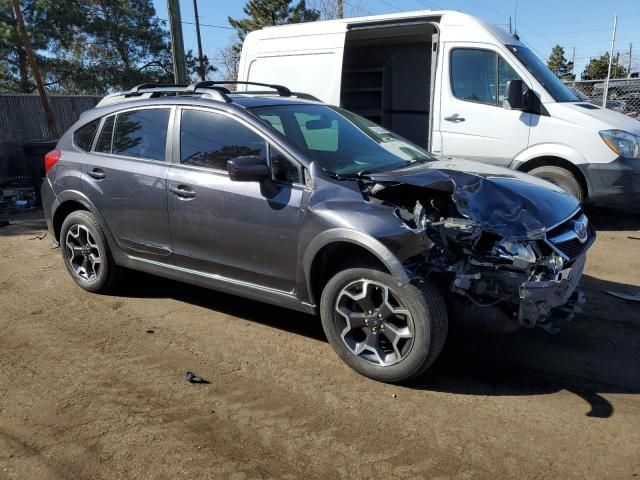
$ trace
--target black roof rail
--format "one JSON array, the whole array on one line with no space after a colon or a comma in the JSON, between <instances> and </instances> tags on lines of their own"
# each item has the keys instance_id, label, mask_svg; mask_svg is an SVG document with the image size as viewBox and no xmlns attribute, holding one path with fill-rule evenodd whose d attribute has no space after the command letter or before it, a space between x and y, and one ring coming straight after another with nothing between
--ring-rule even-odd
<instances>
[{"instance_id":1,"label":"black roof rail","mask_svg":"<svg viewBox=\"0 0 640 480\"><path fill-rule=\"evenodd\" d=\"M194 91L200 88L210 88L215 86L224 85L249 85L265 87L270 88L276 90L279 95L282 96L288 97L292 95L291 90L284 86L275 84L269 84L256 82L242 81L202 81L191 84L187 87L187 91Z\"/></svg>"},{"instance_id":2,"label":"black roof rail","mask_svg":"<svg viewBox=\"0 0 640 480\"><path fill-rule=\"evenodd\" d=\"M129 100L133 97L140 97L147 95L151 98L155 98L164 95L179 94L181 93L194 94L194 93L204 95L210 98L228 103L232 102L228 95L229 91L221 87L211 87L198 91L190 89L188 85L180 84L157 84L149 83L138 85L127 91L121 92L115 92L104 97L96 106L101 106Z\"/></svg>"},{"instance_id":3,"label":"black roof rail","mask_svg":"<svg viewBox=\"0 0 640 480\"><path fill-rule=\"evenodd\" d=\"M315 101L322 102L320 99L310 94L301 92L292 92L293 95L298 98L303 99Z\"/></svg>"},{"instance_id":4,"label":"black roof rail","mask_svg":"<svg viewBox=\"0 0 640 480\"><path fill-rule=\"evenodd\" d=\"M165 84L148 83L144 84L140 84L131 88L128 92L124 92L128 95L139 95L141 94L140 90L145 90L157 88L170 88L174 87L177 88L182 87L180 88L185 88L189 85L181 84Z\"/></svg>"}]
</instances>

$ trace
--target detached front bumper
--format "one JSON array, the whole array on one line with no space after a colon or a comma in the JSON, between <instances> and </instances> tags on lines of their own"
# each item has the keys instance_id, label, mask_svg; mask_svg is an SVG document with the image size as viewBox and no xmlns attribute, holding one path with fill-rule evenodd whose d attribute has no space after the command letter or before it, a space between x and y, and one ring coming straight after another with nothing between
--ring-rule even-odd
<instances>
[{"instance_id":1,"label":"detached front bumper","mask_svg":"<svg viewBox=\"0 0 640 480\"><path fill-rule=\"evenodd\" d=\"M581 292L576 290L580 278L583 272L586 259L584 254L573 262L571 267L557 274L556 278L552 280L532 281L524 282L519 289L519 297L518 320L520 324L526 327L540 326L550 331L557 331L560 322L566 322L572 320L580 305L585 302Z\"/></svg>"}]
</instances>

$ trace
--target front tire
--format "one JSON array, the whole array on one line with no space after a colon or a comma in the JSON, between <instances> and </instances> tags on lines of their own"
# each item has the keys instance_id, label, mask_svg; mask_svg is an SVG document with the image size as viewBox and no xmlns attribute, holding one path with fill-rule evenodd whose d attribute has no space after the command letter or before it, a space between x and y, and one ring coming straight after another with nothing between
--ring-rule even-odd
<instances>
[{"instance_id":1,"label":"front tire","mask_svg":"<svg viewBox=\"0 0 640 480\"><path fill-rule=\"evenodd\" d=\"M60 235L60 245L65 266L76 283L85 290L96 293L105 292L113 288L119 273L119 267L115 264L103 231L95 215L87 211L74 211L67 216L62 225Z\"/></svg>"},{"instance_id":2,"label":"front tire","mask_svg":"<svg viewBox=\"0 0 640 480\"><path fill-rule=\"evenodd\" d=\"M445 304L439 291L428 282L412 283L398 286L397 281L388 273L366 268L351 268L340 272L330 279L323 291L320 308L323 329L331 345L341 359L354 370L370 378L385 382L401 382L419 376L430 366L440 353L446 340L448 323Z\"/></svg>"},{"instance_id":3,"label":"front tire","mask_svg":"<svg viewBox=\"0 0 640 480\"><path fill-rule=\"evenodd\" d=\"M556 185L576 197L580 202L584 201L585 194L580 183L573 173L564 168L556 166L549 165L535 168L529 171L528 174L548 181Z\"/></svg>"}]
</instances>

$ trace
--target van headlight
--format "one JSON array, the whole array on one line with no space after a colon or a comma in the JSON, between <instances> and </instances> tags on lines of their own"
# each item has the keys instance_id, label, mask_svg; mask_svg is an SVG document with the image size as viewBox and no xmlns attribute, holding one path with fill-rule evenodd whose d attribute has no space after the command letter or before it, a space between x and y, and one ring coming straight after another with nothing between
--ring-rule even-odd
<instances>
[{"instance_id":1,"label":"van headlight","mask_svg":"<svg viewBox=\"0 0 640 480\"><path fill-rule=\"evenodd\" d=\"M604 142L618 155L625 158L640 158L640 138L628 132L614 129L615 130L610 130L600 131L599 133Z\"/></svg>"}]
</instances>

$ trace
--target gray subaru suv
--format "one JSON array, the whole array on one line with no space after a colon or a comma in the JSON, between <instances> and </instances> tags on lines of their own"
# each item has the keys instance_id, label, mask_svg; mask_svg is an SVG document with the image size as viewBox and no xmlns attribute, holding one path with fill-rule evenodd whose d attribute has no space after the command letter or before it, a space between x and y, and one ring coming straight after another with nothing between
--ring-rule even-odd
<instances>
[{"instance_id":1,"label":"gray subaru suv","mask_svg":"<svg viewBox=\"0 0 640 480\"><path fill-rule=\"evenodd\" d=\"M540 327L552 332L572 317L582 297L576 287L595 234L577 200L554 185L514 171L468 161L434 158L425 150L364 118L277 85L253 84L257 91L232 92L217 82L202 82L187 86L147 84L105 97L95 109L85 112L44 159L47 174L41 190L49 232L60 245L66 267L77 284L91 292L109 291L129 268L313 314L319 314L329 342L343 361L363 375L386 382L399 382L420 375L435 360L445 344L449 320L463 316L495 326Z\"/></svg>"}]
</instances>

